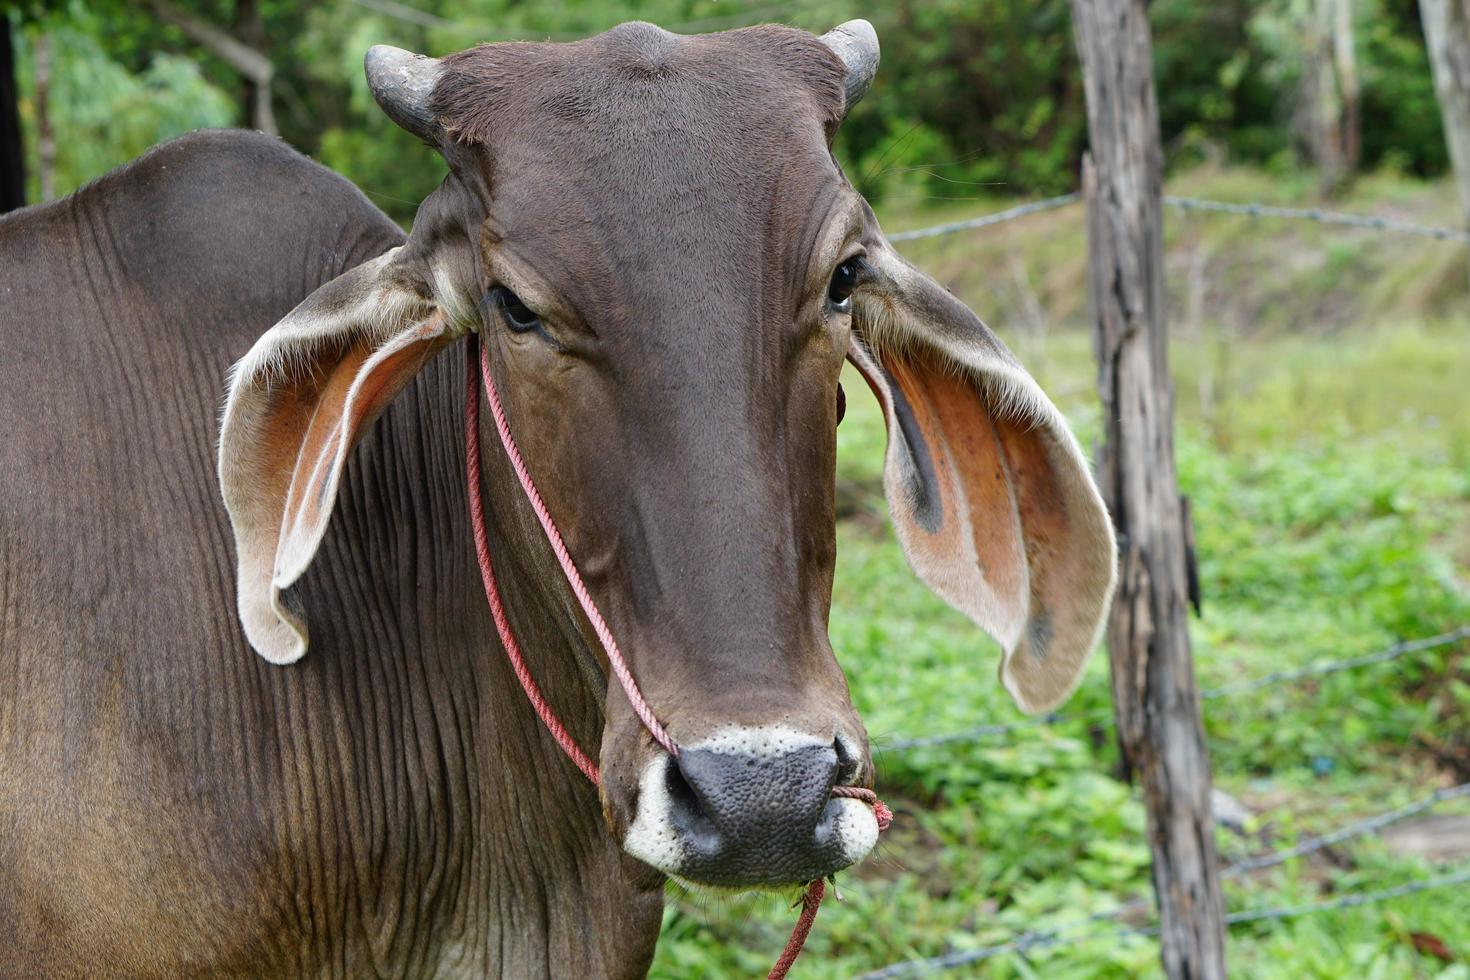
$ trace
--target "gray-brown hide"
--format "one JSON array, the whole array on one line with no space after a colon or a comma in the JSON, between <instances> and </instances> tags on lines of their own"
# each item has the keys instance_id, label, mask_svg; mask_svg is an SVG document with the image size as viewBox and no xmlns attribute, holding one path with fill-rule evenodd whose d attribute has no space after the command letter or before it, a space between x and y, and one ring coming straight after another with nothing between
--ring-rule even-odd
<instances>
[{"instance_id":1,"label":"gray-brown hide","mask_svg":"<svg viewBox=\"0 0 1470 980\"><path fill-rule=\"evenodd\" d=\"M220 131L182 138L62 201L0 220L0 801L0 977L633 975L646 965L659 919L662 880L624 859L604 828L594 792L541 735L496 646L472 557L463 476L463 355L457 350L430 363L354 454L331 527L299 596L314 624L312 657L285 670L251 652L235 614L235 555L214 469L224 374L261 334L321 283L403 241L402 232L348 183L266 136ZM581 685L558 684L558 703L582 732L595 731L596 702ZM540 614L518 615L539 670L563 652Z\"/></svg>"},{"instance_id":2,"label":"gray-brown hide","mask_svg":"<svg viewBox=\"0 0 1470 980\"><path fill-rule=\"evenodd\" d=\"M1042 710L1063 700L1094 643L1112 582L1112 537L1088 471L1064 421L997 339L954 298L903 261L833 162L827 146L866 85L878 51L862 21L820 38L776 26L685 39L643 23L574 44L491 44L443 60L374 48L368 78L385 111L436 147L451 172L399 247L375 254L284 311L334 269L301 278L271 327L228 291L134 317L104 365L73 365L82 339L94 336L89 312L45 332L55 292L41 292L18 333L48 366L1 396L8 424L31 426L37 474L5 486L6 643L23 653L0 662L35 693L4 702L0 734L24 749L0 765L0 819L13 821L20 843L0 853L0 939L19 935L26 967L74 948L64 972L126 962L135 972L637 976L654 945L665 873L704 885L794 885L860 860L874 841L872 812L857 800L831 800L834 784L871 781L868 747L825 632L835 562L832 508L837 382L844 356L860 369L883 406L891 430L884 485L910 563L933 588L1001 641L1003 681L1024 709ZM605 775L600 797L540 728L505 663L484 607L465 511L462 413L465 334L478 333L528 465L658 717L682 747L677 763L655 748L607 671L484 416L480 420L491 552L531 672ZM253 242L221 238L150 269L142 291L201 264L217 271L264 251L278 281L329 220L259 205ZM167 358L195 357L195 379L260 337L231 371L216 463L230 532L217 506L176 471L194 473L207 446L207 416L163 402L187 375ZM34 418L66 400L57 381L134 363L121 422L114 401L62 433ZM182 334L185 320L230 323L153 355L160 318ZM137 450L137 441L179 427L206 440ZM88 610L108 601L124 630Z\"/></svg>"}]
</instances>

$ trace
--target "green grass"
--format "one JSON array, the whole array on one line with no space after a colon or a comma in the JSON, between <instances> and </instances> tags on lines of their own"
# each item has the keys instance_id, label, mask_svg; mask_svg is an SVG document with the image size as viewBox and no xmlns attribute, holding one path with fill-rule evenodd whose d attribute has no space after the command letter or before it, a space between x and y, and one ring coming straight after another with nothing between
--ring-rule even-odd
<instances>
[{"instance_id":1,"label":"green grass","mask_svg":"<svg viewBox=\"0 0 1470 980\"><path fill-rule=\"evenodd\" d=\"M1204 616L1192 625L1200 684L1221 685L1307 662L1368 652L1395 641L1470 623L1470 315L1463 294L1466 253L1437 243L1342 243L1272 273L1253 297L1252 271L1312 244L1293 230L1289 249L1279 230L1225 218L1226 228L1196 227L1210 218L1189 218L1195 237L1171 232L1171 276L1187 275L1189 249L1212 247L1203 290L1235 290L1227 302L1204 299L1195 323L1176 312L1173 353L1183 491L1193 500L1204 592ZM878 853L839 882L847 902L826 905L794 973L804 978L845 977L908 957L920 958L1014 939L1149 895L1149 859L1138 792L1112 776L1117 759L1110 728L1072 723L1017 732L1013 738L898 752L883 745L903 736L958 730L1021 718L995 681L998 650L972 626L925 590L906 568L891 531L881 519L882 421L859 379L846 380L850 411L839 433L840 549L830 632L875 745L881 791L899 817ZM1226 860L1290 844L1464 778L1449 771L1446 748L1470 749L1470 643L1205 706L1217 783L1257 812L1248 840L1223 830L1218 835ZM1470 977L1470 888L1414 895L1377 906L1241 926L1230 931L1231 967L1236 976L1295 977ZM965 299L990 318L1091 445L1098 428L1089 340L1078 326L1081 309L1078 215L1056 214L1018 225L1009 250L1036 263L1032 246L1068 268L1029 270L1040 301L1031 310L992 302L1004 235L925 242L921 266L951 270ZM670 977L759 975L768 969L795 919L785 901L765 895L738 899L675 895L652 975ZM1333 861L1302 859L1227 886L1231 910L1311 902L1348 890L1373 890L1438 873L1423 862L1393 857L1374 839L1336 850ZM1157 944L1149 938L1113 938L1007 955L956 972L955 976L1105 978L1157 974ZM1443 197L1443 189L1384 178L1364 182L1359 209L1433 219L1414 210ZM1300 203L1289 187L1250 174L1209 173L1170 191ZM1108 708L1106 656L1095 657L1068 711ZM1433 933L1463 960L1450 965L1415 950L1410 933ZM1291 292L1285 319L1243 325L1235 317ZM1416 265L1421 277L1460 278L1459 312L1446 311L1449 286L1425 286L1403 265ZM1304 310L1338 310L1330 329L1318 320L1286 322ZM894 229L952 215L904 216ZM1452 255L1429 262L1423 244ZM1470 804L1446 804L1439 812L1466 812Z\"/></svg>"}]
</instances>

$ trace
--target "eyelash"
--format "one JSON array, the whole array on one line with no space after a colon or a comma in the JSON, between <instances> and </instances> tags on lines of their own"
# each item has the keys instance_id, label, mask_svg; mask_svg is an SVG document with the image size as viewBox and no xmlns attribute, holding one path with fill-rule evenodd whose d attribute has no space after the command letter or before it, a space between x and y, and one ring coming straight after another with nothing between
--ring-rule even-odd
<instances>
[{"instance_id":1,"label":"eyelash","mask_svg":"<svg viewBox=\"0 0 1470 980\"><path fill-rule=\"evenodd\" d=\"M503 286L498 286L490 291L489 298L509 330L516 333L524 333L536 330L541 327L541 318L525 304L515 293Z\"/></svg>"}]
</instances>

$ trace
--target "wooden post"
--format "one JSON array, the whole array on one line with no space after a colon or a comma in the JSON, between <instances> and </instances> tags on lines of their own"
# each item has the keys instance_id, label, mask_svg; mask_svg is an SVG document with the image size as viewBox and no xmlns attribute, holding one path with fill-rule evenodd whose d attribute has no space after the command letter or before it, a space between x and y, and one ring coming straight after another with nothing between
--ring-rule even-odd
<instances>
[{"instance_id":1,"label":"wooden post","mask_svg":"<svg viewBox=\"0 0 1470 980\"><path fill-rule=\"evenodd\" d=\"M1161 927L1161 959L1167 977L1206 980L1225 977L1224 927L1210 799L1211 780L1187 629L1188 601L1185 519L1177 484L1172 433L1172 391L1167 362L1161 209L1162 157L1146 0L1072 0L1073 18L1085 81L1091 150L1083 174L1090 258L1089 290L1105 430L1098 478L1118 531L1121 575L1107 630L1117 728L1126 772L1139 774L1143 787Z\"/></svg>"},{"instance_id":2,"label":"wooden post","mask_svg":"<svg viewBox=\"0 0 1470 980\"><path fill-rule=\"evenodd\" d=\"M1303 89L1297 115L1305 125L1306 143L1319 176L1319 191L1326 197L1341 191L1354 175L1359 161L1361 140L1360 95L1354 46L1352 0L1314 0L1304 12L1298 26L1303 37Z\"/></svg>"}]
</instances>

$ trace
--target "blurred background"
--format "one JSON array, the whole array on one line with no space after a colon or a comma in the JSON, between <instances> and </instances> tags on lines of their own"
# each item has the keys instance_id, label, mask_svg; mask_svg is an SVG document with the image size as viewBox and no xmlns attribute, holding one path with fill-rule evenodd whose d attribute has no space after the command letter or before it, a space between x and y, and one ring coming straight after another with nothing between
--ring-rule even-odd
<instances>
[{"instance_id":1,"label":"blurred background","mask_svg":"<svg viewBox=\"0 0 1470 980\"><path fill-rule=\"evenodd\" d=\"M440 176L425 166L405 167L417 144L383 118L366 91L361 66L365 47L381 41L435 54L504 39L570 40L637 18L689 34L775 20L818 31L860 14L875 22L884 48L878 83L839 135L838 148L858 188L875 203L974 197L978 187L999 195L1053 194L1074 188L1087 131L1083 93L1065 0L906 0L862 9L829 0L640 0L550 3L513 0L60 0L9 5L22 120L38 137L27 146L28 199L64 193L163 139L200 126L245 125L272 131L377 194L385 209L404 220ZM1388 172L1429 179L1445 172L1448 161L1416 0L1346 0L1351 20L1322 16L1323 0L1156 0L1151 6L1159 101L1169 167L1176 171L1225 160L1284 176L1311 167L1323 193L1344 192L1359 173Z\"/></svg>"},{"instance_id":2,"label":"blurred background","mask_svg":"<svg viewBox=\"0 0 1470 980\"><path fill-rule=\"evenodd\" d=\"M1470 623L1470 250L1463 242L1304 221L1169 210L1164 217L1181 483L1192 501L1204 603L1193 632L1201 688L1215 690L1281 670L1357 656ZM632 18L691 34L775 20L820 32L857 15L874 21L884 50L877 82L838 135L838 157L891 232L959 220L1076 189L1087 119L1067 0L902 0L861 8L825 0L627 0L623 2L442 0L79 0L3 5L0 120L11 103L20 133L0 132L0 150L23 162L25 200L53 199L169 137L208 125L266 128L353 180L402 223L444 173L439 159L379 113L361 76L365 48L381 41L437 55L489 40L574 40ZM867 398L856 397L839 433L839 562L831 634L874 739L883 793L900 815L877 857L840 881L848 903L825 910L797 968L801 977L848 977L886 964L976 949L1060 926L1068 939L965 964L956 976L1122 978L1158 971L1155 939L1118 929L1149 923L1149 861L1137 788L1119 779L1102 655L1061 721L913 746L910 739L1022 721L995 681L996 649L913 580L887 527L881 493L882 420ZM1416 0L1154 0L1151 13L1169 195L1348 212L1464 229ZM1272 850L1470 780L1470 643L1462 638L1381 662L1207 699L1204 709L1220 800L1219 846L1226 861ZM1083 213L1075 203L998 226L914 240L903 250L989 321L1092 444L1099 426L1087 315ZM1230 932L1232 968L1249 977L1470 977L1470 886L1324 912L1238 924ZM1470 808L1463 797L1387 829L1225 882L1232 911L1287 906L1423 880L1470 863ZM653 975L667 977L763 974L792 923L781 901L674 896Z\"/></svg>"}]
</instances>

